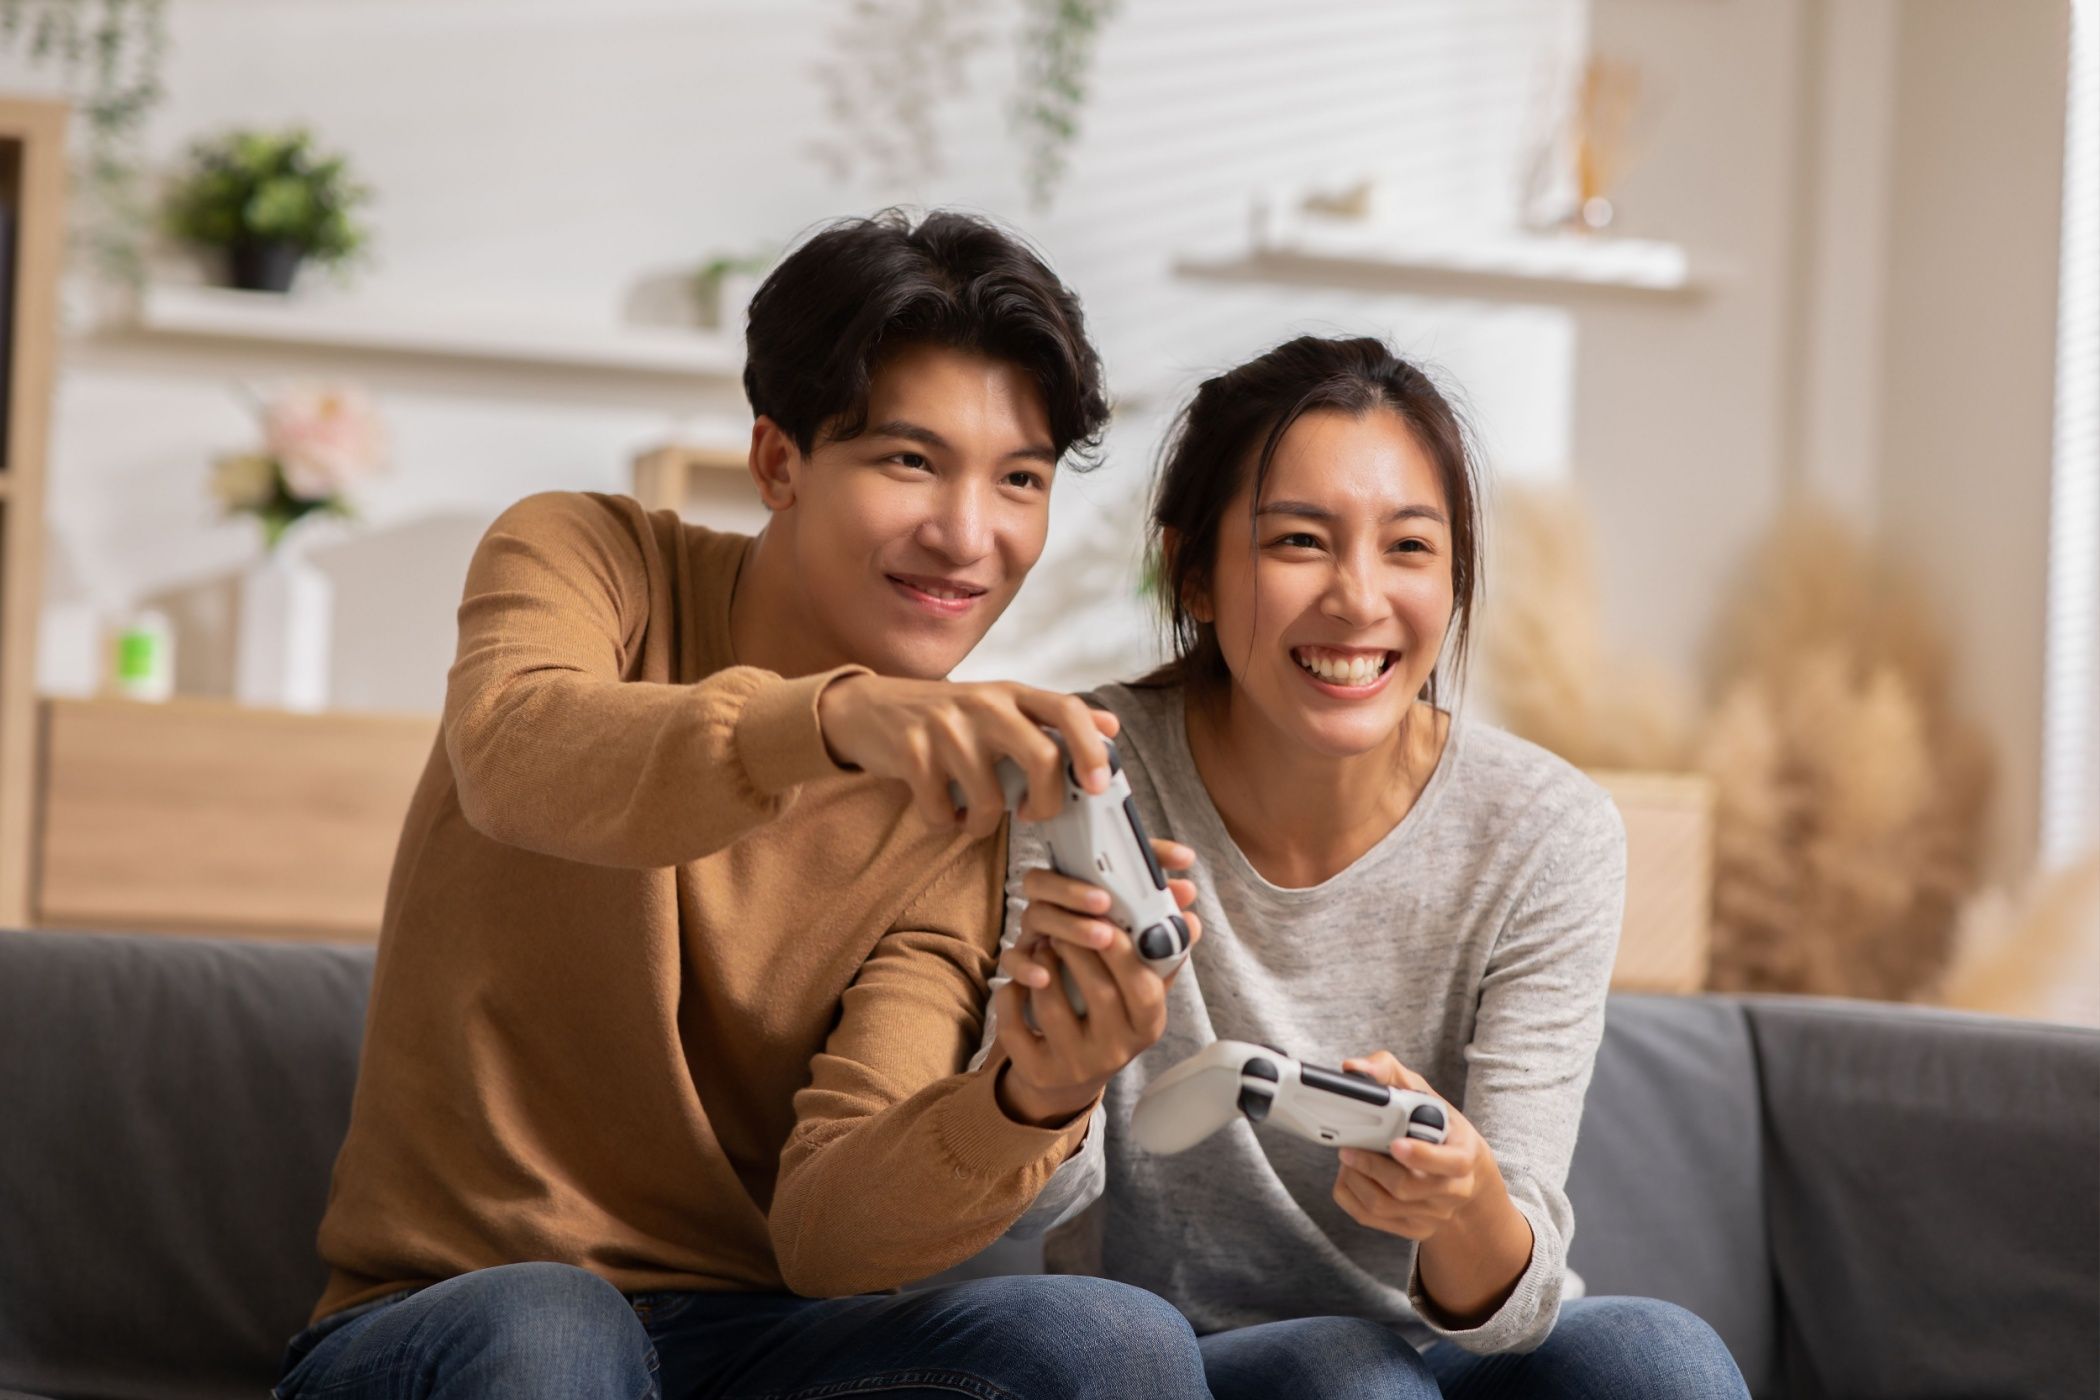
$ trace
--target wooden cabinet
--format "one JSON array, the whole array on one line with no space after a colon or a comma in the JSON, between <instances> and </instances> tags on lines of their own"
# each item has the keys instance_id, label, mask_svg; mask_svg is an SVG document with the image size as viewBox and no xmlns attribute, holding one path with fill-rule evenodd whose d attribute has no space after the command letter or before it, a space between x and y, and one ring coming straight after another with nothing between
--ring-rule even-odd
<instances>
[{"instance_id":1,"label":"wooden cabinet","mask_svg":"<svg viewBox=\"0 0 2100 1400\"><path fill-rule=\"evenodd\" d=\"M407 806L438 733L436 717L380 714L299 714L242 708L225 702L180 699L164 703L53 699L44 701L41 836L34 915L38 925L225 936L369 939L377 936L393 855Z\"/></svg>"},{"instance_id":2,"label":"wooden cabinet","mask_svg":"<svg viewBox=\"0 0 2100 1400\"><path fill-rule=\"evenodd\" d=\"M0 98L0 928L25 924L31 903L37 715L35 698L36 630L42 568L43 488L54 367L58 284L63 260L67 106L60 102Z\"/></svg>"}]
</instances>

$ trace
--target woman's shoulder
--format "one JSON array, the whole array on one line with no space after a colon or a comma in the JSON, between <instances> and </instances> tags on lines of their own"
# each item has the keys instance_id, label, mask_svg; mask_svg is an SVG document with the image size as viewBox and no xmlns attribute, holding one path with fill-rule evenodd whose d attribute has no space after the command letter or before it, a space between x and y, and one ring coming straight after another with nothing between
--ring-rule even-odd
<instances>
[{"instance_id":1,"label":"woman's shoulder","mask_svg":"<svg viewBox=\"0 0 2100 1400\"><path fill-rule=\"evenodd\" d=\"M1585 771L1543 746L1486 721L1462 717L1453 721L1453 734L1460 755L1449 795L1461 812L1484 828L1531 843L1561 831L1573 839L1603 842L1623 841L1623 825L1615 803L1605 788Z\"/></svg>"}]
</instances>

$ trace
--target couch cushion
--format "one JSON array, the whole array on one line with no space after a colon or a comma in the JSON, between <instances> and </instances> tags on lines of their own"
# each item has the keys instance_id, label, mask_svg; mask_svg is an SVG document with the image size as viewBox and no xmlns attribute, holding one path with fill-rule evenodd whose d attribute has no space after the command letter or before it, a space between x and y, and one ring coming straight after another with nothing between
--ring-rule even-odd
<instances>
[{"instance_id":1,"label":"couch cushion","mask_svg":"<svg viewBox=\"0 0 2100 1400\"><path fill-rule=\"evenodd\" d=\"M2100 1393L2100 1032L1905 1007L1785 998L1753 998L1747 1004L1768 1104L1767 1169L1772 1248L1784 1302L1782 1361L1789 1394L1804 1397L2092 1396Z\"/></svg>"},{"instance_id":2,"label":"couch cushion","mask_svg":"<svg viewBox=\"0 0 2100 1400\"><path fill-rule=\"evenodd\" d=\"M1647 1296L1680 1304L1706 1320L1727 1343L1754 1396L1776 1395L1778 1333L1764 1217L1758 1071L1744 1014L1731 998L1613 995L1567 1186L1577 1222L1569 1259L1590 1293Z\"/></svg>"},{"instance_id":3,"label":"couch cushion","mask_svg":"<svg viewBox=\"0 0 2100 1400\"><path fill-rule=\"evenodd\" d=\"M0 931L0 1122L7 1126L0 1181L9 1216L0 1291L0 1384L57 1396L255 1397L273 1383L284 1343L303 1323L325 1280L312 1242L349 1110L373 955L369 948Z\"/></svg>"}]
</instances>

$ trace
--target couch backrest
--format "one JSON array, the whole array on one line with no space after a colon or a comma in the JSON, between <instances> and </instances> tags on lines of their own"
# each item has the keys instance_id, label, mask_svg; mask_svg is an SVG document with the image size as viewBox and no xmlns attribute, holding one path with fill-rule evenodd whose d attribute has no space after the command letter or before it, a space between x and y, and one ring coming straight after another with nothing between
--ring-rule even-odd
<instances>
[{"instance_id":1,"label":"couch backrest","mask_svg":"<svg viewBox=\"0 0 2100 1400\"><path fill-rule=\"evenodd\" d=\"M46 1395L202 1399L266 1394L286 1342L304 1321L325 1280L312 1243L349 1108L373 956L369 948L0 931L0 1385Z\"/></svg>"},{"instance_id":2,"label":"couch backrest","mask_svg":"<svg viewBox=\"0 0 2100 1400\"><path fill-rule=\"evenodd\" d=\"M2100 1394L2100 1034L1908 1008L1785 999L1613 997L1569 1184L1578 1222L1570 1259L1593 1293L1632 1293L1678 1301L1706 1318L1729 1344L1758 1398ZM262 1394L325 1280L312 1245L349 1107L373 959L371 948L0 931L0 1387L65 1397L214 1399Z\"/></svg>"},{"instance_id":3,"label":"couch backrest","mask_svg":"<svg viewBox=\"0 0 2100 1400\"><path fill-rule=\"evenodd\" d=\"M1654 1297L1681 1304L1707 1321L1728 1345L1754 1396L1779 1394L1777 1305L1765 1226L1763 1132L1755 1053L1741 1005L1725 997L1612 996L1567 1186L1576 1221L1569 1260L1590 1293Z\"/></svg>"},{"instance_id":4,"label":"couch backrest","mask_svg":"<svg viewBox=\"0 0 2100 1400\"><path fill-rule=\"evenodd\" d=\"M1782 1366L1786 1393L1804 1400L2100 1395L2100 1032L1913 1007L1826 1000L1752 997L1745 1004L1764 1088L1767 1199L1770 1245L1782 1299Z\"/></svg>"}]
</instances>

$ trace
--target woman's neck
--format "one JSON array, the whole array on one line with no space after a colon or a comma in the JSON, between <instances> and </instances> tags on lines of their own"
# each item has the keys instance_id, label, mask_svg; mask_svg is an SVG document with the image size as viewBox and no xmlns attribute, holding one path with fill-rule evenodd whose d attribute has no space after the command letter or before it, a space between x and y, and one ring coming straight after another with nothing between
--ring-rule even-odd
<instances>
[{"instance_id":1,"label":"woman's neck","mask_svg":"<svg viewBox=\"0 0 2100 1400\"><path fill-rule=\"evenodd\" d=\"M1191 691L1186 711L1187 740L1199 775L1236 846L1264 879L1283 888L1315 887L1346 869L1392 831L1413 807L1438 764L1449 730L1449 715L1417 700L1388 742L1369 752L1341 757L1308 751L1268 724L1246 704L1232 705L1226 697L1204 702Z\"/></svg>"}]
</instances>

